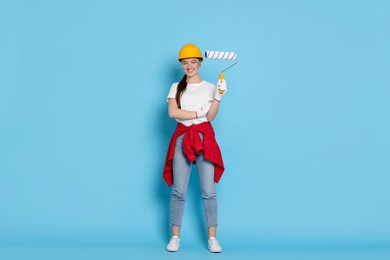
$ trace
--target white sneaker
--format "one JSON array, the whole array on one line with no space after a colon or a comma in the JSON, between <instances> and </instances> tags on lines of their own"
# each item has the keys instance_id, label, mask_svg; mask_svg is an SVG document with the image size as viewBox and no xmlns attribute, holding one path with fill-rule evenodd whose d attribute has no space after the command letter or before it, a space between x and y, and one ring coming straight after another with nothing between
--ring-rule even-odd
<instances>
[{"instance_id":1,"label":"white sneaker","mask_svg":"<svg viewBox=\"0 0 390 260\"><path fill-rule=\"evenodd\" d=\"M178 236L174 235L175 236L172 236L168 245L167 246L167 251L171 252L175 252L179 251L180 245L180 238Z\"/></svg>"},{"instance_id":2,"label":"white sneaker","mask_svg":"<svg viewBox=\"0 0 390 260\"><path fill-rule=\"evenodd\" d=\"M211 253L220 253L222 252L222 248L219 243L215 237L210 237L210 239L208 241L208 248Z\"/></svg>"}]
</instances>

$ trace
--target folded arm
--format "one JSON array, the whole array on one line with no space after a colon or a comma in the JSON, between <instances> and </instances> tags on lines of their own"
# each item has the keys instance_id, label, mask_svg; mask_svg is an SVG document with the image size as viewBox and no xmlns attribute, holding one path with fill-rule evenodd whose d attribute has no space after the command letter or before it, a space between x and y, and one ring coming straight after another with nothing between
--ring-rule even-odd
<instances>
[{"instance_id":1,"label":"folded arm","mask_svg":"<svg viewBox=\"0 0 390 260\"><path fill-rule=\"evenodd\" d=\"M216 116L218 112L220 104L221 103L215 100L211 100L213 101L209 101L212 102L209 110L206 116L206 117L209 122L215 119Z\"/></svg>"},{"instance_id":2,"label":"folded arm","mask_svg":"<svg viewBox=\"0 0 390 260\"><path fill-rule=\"evenodd\" d=\"M196 111L191 111L185 110L178 108L178 106L175 98L169 98L168 109L168 113L170 118L173 118L181 120L185 120L194 119L198 117Z\"/></svg>"},{"instance_id":3,"label":"folded arm","mask_svg":"<svg viewBox=\"0 0 390 260\"><path fill-rule=\"evenodd\" d=\"M227 90L226 81L223 79L218 82L217 88L215 93L214 98L211 102L212 102L209 110L206 116L208 121L210 121L214 120L218 112L221 100L223 95L226 94Z\"/></svg>"}]
</instances>

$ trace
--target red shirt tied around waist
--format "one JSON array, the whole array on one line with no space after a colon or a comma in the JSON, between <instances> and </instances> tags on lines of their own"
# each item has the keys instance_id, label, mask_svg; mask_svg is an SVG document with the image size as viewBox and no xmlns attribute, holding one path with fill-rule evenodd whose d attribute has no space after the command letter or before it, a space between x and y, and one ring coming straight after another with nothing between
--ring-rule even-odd
<instances>
[{"instance_id":1,"label":"red shirt tied around waist","mask_svg":"<svg viewBox=\"0 0 390 260\"><path fill-rule=\"evenodd\" d=\"M184 124L178 123L175 131L170 141L166 157L164 168L163 177L166 183L170 186L173 184L173 176L172 161L174 157L177 136L178 137L184 134L183 143L183 151L188 161L195 162L197 154L203 154L205 159L213 163L214 163L214 181L218 183L224 171L224 166L220 149L216 141L213 128L210 122L205 122L200 124L196 124L189 126L185 126ZM199 134L199 133L203 133L203 144Z\"/></svg>"}]
</instances>

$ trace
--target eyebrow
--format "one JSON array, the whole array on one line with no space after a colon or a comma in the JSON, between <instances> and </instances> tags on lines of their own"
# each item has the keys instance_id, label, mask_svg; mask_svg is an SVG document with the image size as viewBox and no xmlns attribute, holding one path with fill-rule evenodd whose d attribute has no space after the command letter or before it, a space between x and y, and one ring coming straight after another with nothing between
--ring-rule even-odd
<instances>
[{"instance_id":1,"label":"eyebrow","mask_svg":"<svg viewBox=\"0 0 390 260\"><path fill-rule=\"evenodd\" d=\"M197 61L197 59L193 58L195 59L193 59L182 61L182 63L185 62L190 62Z\"/></svg>"}]
</instances>

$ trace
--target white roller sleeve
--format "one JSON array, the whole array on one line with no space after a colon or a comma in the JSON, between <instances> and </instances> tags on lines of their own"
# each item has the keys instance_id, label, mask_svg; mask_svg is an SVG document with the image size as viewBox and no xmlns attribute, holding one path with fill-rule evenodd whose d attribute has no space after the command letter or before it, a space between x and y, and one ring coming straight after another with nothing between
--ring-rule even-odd
<instances>
[{"instance_id":1,"label":"white roller sleeve","mask_svg":"<svg viewBox=\"0 0 390 260\"><path fill-rule=\"evenodd\" d=\"M211 59L228 60L236 60L236 54L235 52L231 52L215 51L206 51L205 53L205 57Z\"/></svg>"}]
</instances>

